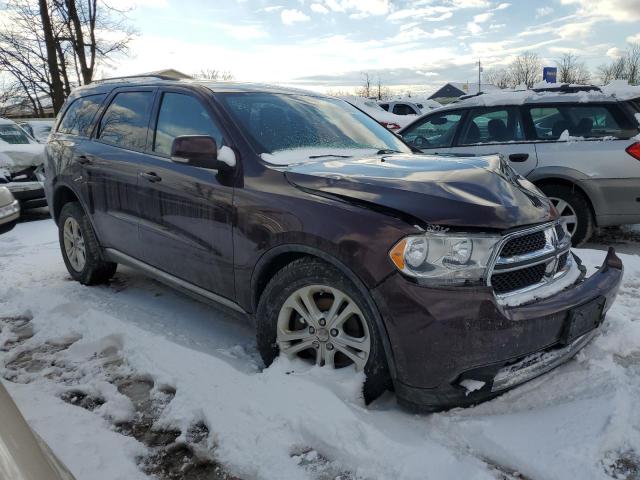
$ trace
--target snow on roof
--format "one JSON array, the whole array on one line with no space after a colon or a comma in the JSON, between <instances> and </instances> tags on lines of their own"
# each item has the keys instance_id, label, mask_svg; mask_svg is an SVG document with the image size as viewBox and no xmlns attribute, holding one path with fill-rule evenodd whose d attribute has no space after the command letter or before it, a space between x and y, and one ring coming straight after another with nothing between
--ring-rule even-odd
<instances>
[{"instance_id":1,"label":"snow on roof","mask_svg":"<svg viewBox=\"0 0 640 480\"><path fill-rule=\"evenodd\" d=\"M616 80L611 82L607 85L601 88L602 92L615 97L620 100L628 100L636 98L640 98L640 86L635 86L629 85L626 80Z\"/></svg>"},{"instance_id":2,"label":"snow on roof","mask_svg":"<svg viewBox=\"0 0 640 480\"><path fill-rule=\"evenodd\" d=\"M505 89L466 98L450 104L443 108L450 109L457 108L462 106L466 107L473 106L486 106L484 107L497 106L552 103L586 103L596 101L613 102L618 98L608 93L596 91L580 91L572 93L564 93L560 91L549 91L537 92L533 90L519 90Z\"/></svg>"}]
</instances>

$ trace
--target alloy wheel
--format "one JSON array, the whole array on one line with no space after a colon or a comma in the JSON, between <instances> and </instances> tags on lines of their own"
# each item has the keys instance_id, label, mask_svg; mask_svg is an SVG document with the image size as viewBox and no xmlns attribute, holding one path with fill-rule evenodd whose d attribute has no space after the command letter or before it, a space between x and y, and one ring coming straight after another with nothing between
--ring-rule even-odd
<instances>
[{"instance_id":1,"label":"alloy wheel","mask_svg":"<svg viewBox=\"0 0 640 480\"><path fill-rule=\"evenodd\" d=\"M86 262L86 250L85 243L80 226L76 219L72 217L68 217L65 222L63 227L64 245L66 256L71 266L75 271L80 272L84 269Z\"/></svg>"},{"instance_id":2,"label":"alloy wheel","mask_svg":"<svg viewBox=\"0 0 640 480\"><path fill-rule=\"evenodd\" d=\"M566 223L567 230L572 237L574 233L577 230L578 224L577 214L571 205L563 199L555 197L549 197L549 198L557 210L562 219L564 219Z\"/></svg>"},{"instance_id":3,"label":"alloy wheel","mask_svg":"<svg viewBox=\"0 0 640 480\"><path fill-rule=\"evenodd\" d=\"M289 356L297 356L317 365L326 365L332 368L342 368L352 365L359 371L363 370L368 360L371 348L371 339L368 326L361 310L353 300L343 292L335 288L322 285L310 285L298 289L289 296L282 306L278 316L276 341L281 352Z\"/></svg>"}]
</instances>

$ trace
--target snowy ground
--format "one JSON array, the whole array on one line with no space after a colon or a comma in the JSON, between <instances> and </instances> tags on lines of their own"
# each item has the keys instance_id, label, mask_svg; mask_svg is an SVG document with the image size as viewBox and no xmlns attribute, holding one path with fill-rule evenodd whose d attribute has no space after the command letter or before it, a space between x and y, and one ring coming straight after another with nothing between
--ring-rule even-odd
<instances>
[{"instance_id":1,"label":"snowy ground","mask_svg":"<svg viewBox=\"0 0 640 480\"><path fill-rule=\"evenodd\" d=\"M366 409L358 395L360 378L281 360L265 371L254 347L253 331L242 318L189 299L129 269L121 268L110 286L86 288L70 280L60 257L55 226L51 220L35 219L0 237L0 376L31 425L80 480L130 480L148 478L144 471L160 478L211 479L586 479L615 478L633 480L640 478L640 338L640 232L606 233L605 241L625 240L621 247L626 269L622 290L600 334L577 358L547 375L481 406L431 415L411 415L399 409L391 393ZM603 256L601 239L578 253L591 269L600 264Z\"/></svg>"}]
</instances>

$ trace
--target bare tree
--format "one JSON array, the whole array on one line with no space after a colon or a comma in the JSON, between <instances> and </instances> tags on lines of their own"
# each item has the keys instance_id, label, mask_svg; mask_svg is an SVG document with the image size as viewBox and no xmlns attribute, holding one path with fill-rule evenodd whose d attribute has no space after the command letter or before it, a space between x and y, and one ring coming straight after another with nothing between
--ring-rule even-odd
<instances>
[{"instance_id":1,"label":"bare tree","mask_svg":"<svg viewBox=\"0 0 640 480\"><path fill-rule=\"evenodd\" d=\"M127 26L125 12L111 8L101 0L8 0L3 5L6 15L4 24L0 25L0 68L10 75L20 87L37 115L43 115L42 100L49 96L56 114L74 86L89 83L93 80L96 65L117 53L126 53L128 44L135 32ZM106 32L103 37L98 32Z\"/></svg>"},{"instance_id":2,"label":"bare tree","mask_svg":"<svg viewBox=\"0 0 640 480\"><path fill-rule=\"evenodd\" d=\"M483 76L484 78L484 83L490 84L502 89L512 86L512 82L510 73L507 69L503 68L494 68L486 71Z\"/></svg>"},{"instance_id":3,"label":"bare tree","mask_svg":"<svg viewBox=\"0 0 640 480\"><path fill-rule=\"evenodd\" d=\"M362 72L362 79L363 83L356 91L356 95L363 97L368 98L372 97L372 75L368 72Z\"/></svg>"},{"instance_id":4,"label":"bare tree","mask_svg":"<svg viewBox=\"0 0 640 480\"><path fill-rule=\"evenodd\" d=\"M232 72L223 70L213 69L201 69L200 72L193 75L195 78L203 80L224 81L233 80L234 76Z\"/></svg>"},{"instance_id":5,"label":"bare tree","mask_svg":"<svg viewBox=\"0 0 640 480\"><path fill-rule=\"evenodd\" d=\"M391 91L390 91L389 87L383 84L380 76L378 75L377 79L375 92L377 100L384 100L388 99L391 95Z\"/></svg>"},{"instance_id":6,"label":"bare tree","mask_svg":"<svg viewBox=\"0 0 640 480\"><path fill-rule=\"evenodd\" d=\"M556 63L558 70L557 79L559 83L582 84L587 84L590 80L590 73L586 65L578 56L571 53L565 53Z\"/></svg>"},{"instance_id":7,"label":"bare tree","mask_svg":"<svg viewBox=\"0 0 640 480\"><path fill-rule=\"evenodd\" d=\"M537 53L533 52L525 52L519 56L510 64L509 69L512 84L515 86L520 85L526 85L529 89L536 83L540 81L542 77L542 63Z\"/></svg>"},{"instance_id":8,"label":"bare tree","mask_svg":"<svg viewBox=\"0 0 640 480\"><path fill-rule=\"evenodd\" d=\"M627 80L630 84L635 85L640 84L640 44L631 44L628 48L620 57L613 60L608 64L604 64L598 67L598 73L603 85L615 80Z\"/></svg>"}]
</instances>

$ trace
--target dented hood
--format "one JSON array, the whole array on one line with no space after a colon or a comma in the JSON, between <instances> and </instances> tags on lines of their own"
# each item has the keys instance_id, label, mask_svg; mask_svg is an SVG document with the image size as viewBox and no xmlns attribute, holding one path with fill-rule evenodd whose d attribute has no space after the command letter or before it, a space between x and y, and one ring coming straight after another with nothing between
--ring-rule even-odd
<instances>
[{"instance_id":1,"label":"dented hood","mask_svg":"<svg viewBox=\"0 0 640 480\"><path fill-rule=\"evenodd\" d=\"M13 173L29 167L36 167L44 163L44 149L45 145L36 143L30 144L10 144L0 140L0 170L5 170Z\"/></svg>"},{"instance_id":2,"label":"dented hood","mask_svg":"<svg viewBox=\"0 0 640 480\"><path fill-rule=\"evenodd\" d=\"M294 185L311 192L333 196L374 208L383 208L397 214L426 223L466 228L505 229L548 221L558 217L555 209L547 198L532 184L518 175L497 155L478 157L457 157L399 154L353 159L328 159L324 161L302 163L289 166L285 171L286 178Z\"/></svg>"}]
</instances>

